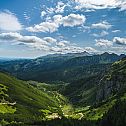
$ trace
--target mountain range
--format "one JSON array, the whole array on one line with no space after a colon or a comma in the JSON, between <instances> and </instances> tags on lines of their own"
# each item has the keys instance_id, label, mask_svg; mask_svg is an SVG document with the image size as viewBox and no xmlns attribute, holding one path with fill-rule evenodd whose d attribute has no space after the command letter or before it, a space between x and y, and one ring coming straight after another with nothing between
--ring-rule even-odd
<instances>
[{"instance_id":1,"label":"mountain range","mask_svg":"<svg viewBox=\"0 0 126 126\"><path fill-rule=\"evenodd\" d=\"M92 55L86 52L82 53L70 54L63 54L49 55L42 57L37 58L35 59L31 59L27 60L27 59L20 60L16 60L8 62L0 63L0 68L5 70L6 71L19 78L19 79L28 80L33 80L43 82L61 81L70 82L70 81L83 78L83 76L97 75L99 73L107 70L108 67L114 62L124 57L125 55L121 54L123 55L111 54L107 53L96 55Z\"/></svg>"}]
</instances>

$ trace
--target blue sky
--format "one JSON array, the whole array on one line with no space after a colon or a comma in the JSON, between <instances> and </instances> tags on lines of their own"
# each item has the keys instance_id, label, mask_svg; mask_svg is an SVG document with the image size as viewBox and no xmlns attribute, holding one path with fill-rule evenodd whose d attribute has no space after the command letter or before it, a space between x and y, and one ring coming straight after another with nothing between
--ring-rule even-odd
<instances>
[{"instance_id":1,"label":"blue sky","mask_svg":"<svg viewBox=\"0 0 126 126\"><path fill-rule=\"evenodd\" d=\"M10 0L1 0L0 3L0 57L29 57L31 58L54 53L73 53L86 51L90 53L100 53L107 52L120 54L122 53L126 53L126 8L126 4L125 0L61 0Z\"/></svg>"}]
</instances>

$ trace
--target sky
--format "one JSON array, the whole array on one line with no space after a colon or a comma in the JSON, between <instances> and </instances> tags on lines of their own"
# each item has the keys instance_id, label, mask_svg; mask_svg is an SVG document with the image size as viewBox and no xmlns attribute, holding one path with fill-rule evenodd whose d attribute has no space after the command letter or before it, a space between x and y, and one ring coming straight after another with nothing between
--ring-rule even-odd
<instances>
[{"instance_id":1,"label":"sky","mask_svg":"<svg viewBox=\"0 0 126 126\"><path fill-rule=\"evenodd\" d=\"M85 51L93 54L106 52L119 54L126 53L126 0L10 0L0 0L0 57L9 57L32 58L49 54L60 53L79 53Z\"/></svg>"}]
</instances>

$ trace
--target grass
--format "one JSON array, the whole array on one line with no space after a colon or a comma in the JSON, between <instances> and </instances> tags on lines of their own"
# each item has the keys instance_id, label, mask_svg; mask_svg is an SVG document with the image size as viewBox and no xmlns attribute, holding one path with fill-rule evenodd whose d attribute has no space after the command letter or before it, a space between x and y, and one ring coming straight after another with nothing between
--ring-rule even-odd
<instances>
[{"instance_id":1,"label":"grass","mask_svg":"<svg viewBox=\"0 0 126 126\"><path fill-rule=\"evenodd\" d=\"M65 102L65 98L61 95L54 91L55 92L44 91L37 89L38 88L31 85L26 82L19 80L11 76L1 73L0 74L0 100L5 102L7 104L2 104L2 101L0 104L0 118L5 119L5 121L19 121L17 122L28 121L41 120L44 118L46 118L46 115L50 113L57 113L60 115L62 115L62 110L60 106L61 104L62 106ZM13 105L11 105L9 104L12 103L17 103ZM7 114L12 113L9 115ZM12 115L13 113L13 117Z\"/></svg>"},{"instance_id":2,"label":"grass","mask_svg":"<svg viewBox=\"0 0 126 126\"><path fill-rule=\"evenodd\" d=\"M0 102L0 113L4 114L7 113L15 113L16 112L16 108L14 108L14 107L7 104L1 104Z\"/></svg>"}]
</instances>

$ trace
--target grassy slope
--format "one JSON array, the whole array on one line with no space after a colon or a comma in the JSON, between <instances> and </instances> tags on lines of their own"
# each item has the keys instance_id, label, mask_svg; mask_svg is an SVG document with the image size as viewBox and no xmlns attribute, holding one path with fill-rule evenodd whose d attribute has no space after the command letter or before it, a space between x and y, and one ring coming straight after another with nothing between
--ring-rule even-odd
<instances>
[{"instance_id":1,"label":"grassy slope","mask_svg":"<svg viewBox=\"0 0 126 126\"><path fill-rule=\"evenodd\" d=\"M62 96L59 97L61 97L60 101L58 98L57 100L58 94L59 93L48 93L45 91L41 91L25 82L17 79L11 76L1 73L0 74L0 114L0 119L4 119L10 121L14 120L19 121L27 121L40 120L49 113L58 113L58 115L62 115L62 111L60 107L60 105L65 103L65 98L63 102L62 100Z\"/></svg>"}]
</instances>

